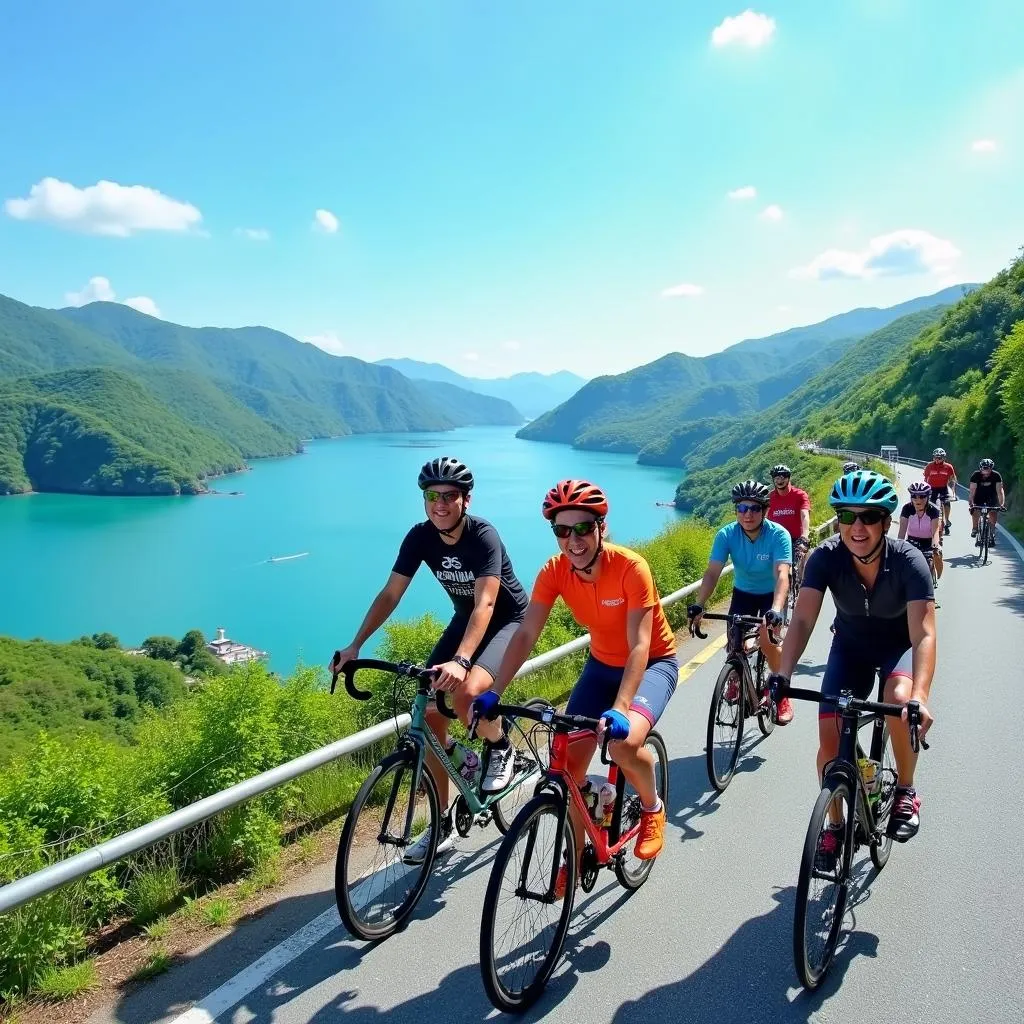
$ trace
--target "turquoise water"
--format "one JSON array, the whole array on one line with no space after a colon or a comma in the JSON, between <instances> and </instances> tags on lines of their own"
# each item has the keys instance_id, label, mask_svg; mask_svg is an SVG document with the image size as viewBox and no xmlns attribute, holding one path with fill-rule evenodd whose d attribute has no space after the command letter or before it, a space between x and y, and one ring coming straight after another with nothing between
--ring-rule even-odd
<instances>
[{"instance_id":1,"label":"turquoise water","mask_svg":"<svg viewBox=\"0 0 1024 1024\"><path fill-rule=\"evenodd\" d=\"M671 501L680 473L676 470L636 465L633 456L577 451L567 447L515 439L513 428L469 428L445 433L368 435L309 443L303 456L254 462L252 470L217 480L219 491L242 490L245 495L184 498L104 498L43 494L0 499L0 543L4 580L0 602L0 634L62 640L109 629L127 646L154 634L180 635L194 627L211 636L219 625L233 638L269 651L273 668L288 673L299 660L321 664L353 634L370 600L387 578L402 535L424 512L415 481L420 464L435 454L454 453L470 465L478 479L472 510L496 524L520 578L528 588L538 568L556 548L538 510L545 490L561 476L588 476L606 487L611 502L610 529L619 541L652 536L679 516L673 509L655 506L656 500ZM437 583L422 567L396 614L406 618L429 610L447 617L451 607ZM309 551L308 557L275 564L267 558Z\"/></svg>"}]
</instances>

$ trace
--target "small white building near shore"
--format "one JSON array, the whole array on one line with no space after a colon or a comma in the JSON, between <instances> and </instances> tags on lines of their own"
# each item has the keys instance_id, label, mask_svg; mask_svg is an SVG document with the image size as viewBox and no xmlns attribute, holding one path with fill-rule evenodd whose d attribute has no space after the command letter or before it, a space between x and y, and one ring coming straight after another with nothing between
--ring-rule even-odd
<instances>
[{"instance_id":1,"label":"small white building near shore","mask_svg":"<svg viewBox=\"0 0 1024 1024\"><path fill-rule=\"evenodd\" d=\"M267 652L255 648L238 642L226 637L225 627L217 627L217 637L207 643L207 650L215 657L223 663L229 665L263 659L267 657Z\"/></svg>"}]
</instances>

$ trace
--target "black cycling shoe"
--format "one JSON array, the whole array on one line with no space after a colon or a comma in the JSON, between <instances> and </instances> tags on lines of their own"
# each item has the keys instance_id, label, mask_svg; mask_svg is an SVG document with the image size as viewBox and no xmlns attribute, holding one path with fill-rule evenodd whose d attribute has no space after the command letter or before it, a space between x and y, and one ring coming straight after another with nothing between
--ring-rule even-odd
<instances>
[{"instance_id":1,"label":"black cycling shoe","mask_svg":"<svg viewBox=\"0 0 1024 1024\"><path fill-rule=\"evenodd\" d=\"M919 810L921 805L921 801L913 787L906 787L896 786L893 807L891 811L887 828L887 835L898 842L906 842L917 834L920 824Z\"/></svg>"}]
</instances>

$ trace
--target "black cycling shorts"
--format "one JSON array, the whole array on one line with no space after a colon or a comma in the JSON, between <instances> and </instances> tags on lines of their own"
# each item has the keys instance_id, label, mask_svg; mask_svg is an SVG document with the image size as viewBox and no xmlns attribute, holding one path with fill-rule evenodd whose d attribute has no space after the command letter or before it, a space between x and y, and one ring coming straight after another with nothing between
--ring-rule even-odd
<instances>
[{"instance_id":1,"label":"black cycling shorts","mask_svg":"<svg viewBox=\"0 0 1024 1024\"><path fill-rule=\"evenodd\" d=\"M475 667L479 666L495 678L506 650L520 623L514 621L504 624L490 624L476 651L470 660ZM426 662L427 667L439 665L451 660L460 645L469 621L467 617L455 616L442 633Z\"/></svg>"},{"instance_id":2,"label":"black cycling shorts","mask_svg":"<svg viewBox=\"0 0 1024 1024\"><path fill-rule=\"evenodd\" d=\"M864 700L871 698L878 668L882 670L883 679L887 680L893 676L902 676L912 679L912 649L878 654L866 660L861 652L852 650L835 637L831 646L820 693L838 697L843 690L850 690L856 698ZM837 716L837 711L832 705L820 704L819 709L819 719Z\"/></svg>"},{"instance_id":3,"label":"black cycling shorts","mask_svg":"<svg viewBox=\"0 0 1024 1024\"><path fill-rule=\"evenodd\" d=\"M774 593L760 594L754 594L734 588L732 594L729 610L729 614L757 617L762 618L771 609L774 598Z\"/></svg>"},{"instance_id":4,"label":"black cycling shorts","mask_svg":"<svg viewBox=\"0 0 1024 1024\"><path fill-rule=\"evenodd\" d=\"M915 547L927 556L931 554L933 549L933 545L931 539L927 539L907 536L905 539L910 544Z\"/></svg>"},{"instance_id":5,"label":"black cycling shorts","mask_svg":"<svg viewBox=\"0 0 1024 1024\"><path fill-rule=\"evenodd\" d=\"M931 490L930 500L934 503L946 505L950 503L950 497L948 487L932 487Z\"/></svg>"}]
</instances>

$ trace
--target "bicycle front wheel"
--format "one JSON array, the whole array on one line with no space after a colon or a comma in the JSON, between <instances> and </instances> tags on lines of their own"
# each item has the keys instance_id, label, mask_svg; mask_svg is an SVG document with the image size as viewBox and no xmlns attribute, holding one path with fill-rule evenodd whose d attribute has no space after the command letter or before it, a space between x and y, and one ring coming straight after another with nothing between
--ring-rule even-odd
<instances>
[{"instance_id":1,"label":"bicycle front wheel","mask_svg":"<svg viewBox=\"0 0 1024 1024\"><path fill-rule=\"evenodd\" d=\"M762 735L768 737L774 730L776 722L773 710L770 692L767 682L767 668L763 653L759 652L757 657L756 678L756 690L758 698L757 717L758 725Z\"/></svg>"},{"instance_id":2,"label":"bicycle front wheel","mask_svg":"<svg viewBox=\"0 0 1024 1024\"><path fill-rule=\"evenodd\" d=\"M839 938L848 892L848 859L846 847L852 836L851 822L855 813L848 784L842 780L831 782L827 780L814 806L806 835L797 888L793 940L795 965L801 983L809 990L816 989L823 979L831 963ZM821 839L829 823L827 811L834 800L838 801L841 813L847 824L842 840L830 855L830 862L824 855Z\"/></svg>"},{"instance_id":3,"label":"bicycle front wheel","mask_svg":"<svg viewBox=\"0 0 1024 1024\"><path fill-rule=\"evenodd\" d=\"M989 541L989 525L986 518L982 524L980 532L980 560L982 565L987 564L988 559Z\"/></svg>"},{"instance_id":4,"label":"bicycle front wheel","mask_svg":"<svg viewBox=\"0 0 1024 1024\"><path fill-rule=\"evenodd\" d=\"M889 857L893 840L887 833L888 820L894 803L898 774L887 723L883 724L880 734L880 742L873 740L871 752L871 758L881 763L881 778L878 797L875 806L875 829L879 839L870 841L869 850L871 859L877 870L881 871L885 866Z\"/></svg>"},{"instance_id":5,"label":"bicycle front wheel","mask_svg":"<svg viewBox=\"0 0 1024 1024\"><path fill-rule=\"evenodd\" d=\"M743 691L743 673L740 664L730 658L723 667L714 688L709 714L706 747L706 761L708 776L713 787L719 792L724 792L733 776L738 759L743 732L745 695Z\"/></svg>"},{"instance_id":6,"label":"bicycle front wheel","mask_svg":"<svg viewBox=\"0 0 1024 1024\"><path fill-rule=\"evenodd\" d=\"M493 863L483 907L480 937L480 966L487 995L497 1008L506 1012L522 1012L539 998L559 959L567 932L575 895L577 872L575 840L568 815L561 833L562 864L556 862L562 801L552 793L541 793L522 809L501 844ZM553 876L564 865L566 885L563 898L549 898Z\"/></svg>"},{"instance_id":7,"label":"bicycle front wheel","mask_svg":"<svg viewBox=\"0 0 1024 1024\"><path fill-rule=\"evenodd\" d=\"M642 860L636 857L631 850L624 850L615 864L615 873L620 885L629 890L636 890L646 881L655 863L654 859ZM667 814L668 802L668 758L664 742L658 733L653 730L647 736L644 746L654 756L656 790ZM639 823L642 806L640 797L625 779L625 774L620 772L619 796L620 816L619 835L623 835Z\"/></svg>"},{"instance_id":8,"label":"bicycle front wheel","mask_svg":"<svg viewBox=\"0 0 1024 1024\"><path fill-rule=\"evenodd\" d=\"M434 781L424 766L421 772L421 789L416 788L417 755L412 750L399 751L384 759L363 783L351 807L341 834L335 868L335 895L341 921L352 934L369 942L388 937L406 921L422 894L435 858L440 820L439 799ZM425 856L417 863L405 863L406 852L426 827L431 829L431 840Z\"/></svg>"},{"instance_id":9,"label":"bicycle front wheel","mask_svg":"<svg viewBox=\"0 0 1024 1024\"><path fill-rule=\"evenodd\" d=\"M549 759L548 738L548 726L527 721L528 727L521 731L516 727L510 729L509 738L515 748L513 781L515 787L493 805L493 818L496 826L502 834L507 834L519 811L532 796L538 782L547 768ZM541 708L549 706L546 700L534 698L525 702L524 706L530 708Z\"/></svg>"}]
</instances>

